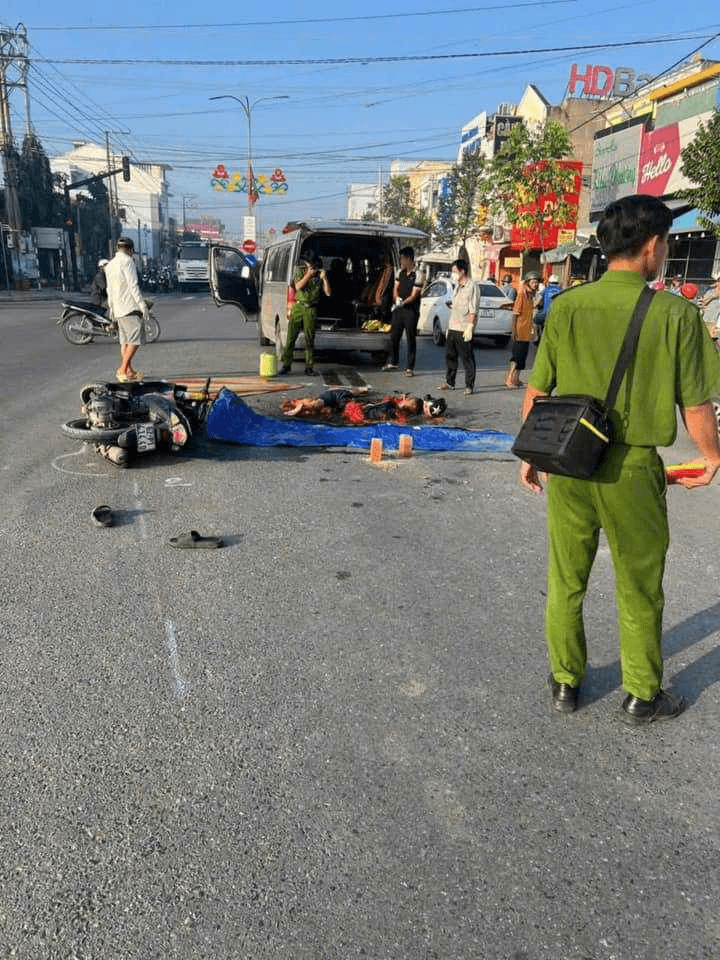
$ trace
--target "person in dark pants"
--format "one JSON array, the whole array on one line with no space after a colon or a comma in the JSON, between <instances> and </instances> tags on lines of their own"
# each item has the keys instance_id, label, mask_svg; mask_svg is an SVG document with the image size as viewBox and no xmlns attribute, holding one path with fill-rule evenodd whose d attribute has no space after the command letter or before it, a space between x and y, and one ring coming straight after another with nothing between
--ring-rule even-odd
<instances>
[{"instance_id":1,"label":"person in dark pants","mask_svg":"<svg viewBox=\"0 0 720 960\"><path fill-rule=\"evenodd\" d=\"M396 280L393 296L395 304L391 322L391 361L382 368L387 372L399 368L399 348L404 330L407 338L407 347L406 376L414 376L414 369L416 358L416 333L418 324L420 307L420 296L424 283L424 274L415 270L413 247L408 246L400 249L400 271Z\"/></svg>"},{"instance_id":2,"label":"person in dark pants","mask_svg":"<svg viewBox=\"0 0 720 960\"><path fill-rule=\"evenodd\" d=\"M540 280L538 272L533 271L527 274L513 305L512 348L510 364L504 383L508 389L518 389L522 384L520 380L520 372L525 369L530 343L534 339L535 331L533 321L535 310L535 304Z\"/></svg>"},{"instance_id":3,"label":"person in dark pants","mask_svg":"<svg viewBox=\"0 0 720 960\"><path fill-rule=\"evenodd\" d=\"M678 411L705 467L701 476L677 481L686 488L709 485L720 467L720 449L712 402L720 386L719 360L696 307L683 298L657 291L645 317L629 373L623 381L611 414L614 430L606 460L589 480L552 474L547 484L548 574L546 625L552 706L560 713L574 713L588 662L583 604L602 529L605 533L615 572L622 683L626 692L619 718L633 726L675 718L686 705L683 697L663 690L662 621L664 603L663 574L669 541L665 469L656 448L675 443ZM609 267L598 281L567 291L553 301L523 404L523 419L540 396L581 394L604 397L638 297L666 259L673 214L656 196L630 195L607 205L596 232ZM527 463L521 463L521 483L535 494L543 493L539 471Z\"/></svg>"},{"instance_id":4,"label":"person in dark pants","mask_svg":"<svg viewBox=\"0 0 720 960\"><path fill-rule=\"evenodd\" d=\"M476 369L472 337L477 316L479 299L477 285L467 276L468 264L463 258L453 261L451 275L456 284L455 294L453 298L445 347L446 367L446 382L440 385L440 389L454 389L458 366L458 358L462 357L465 374L465 395L473 394Z\"/></svg>"}]
</instances>

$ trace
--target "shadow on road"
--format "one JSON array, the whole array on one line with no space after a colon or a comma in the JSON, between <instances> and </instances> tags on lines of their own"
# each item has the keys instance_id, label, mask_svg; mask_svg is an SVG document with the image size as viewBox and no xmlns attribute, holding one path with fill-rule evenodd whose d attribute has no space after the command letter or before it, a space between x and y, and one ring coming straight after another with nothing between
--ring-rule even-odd
<instances>
[{"instance_id":1,"label":"shadow on road","mask_svg":"<svg viewBox=\"0 0 720 960\"><path fill-rule=\"evenodd\" d=\"M664 633L663 638L663 652L665 659L678 654L720 630L720 602L704 610L697 612ZM703 691L720 679L720 647L716 647L682 670L673 677L672 683L691 703L695 702ZM619 660L601 667L589 666L583 685L582 697L585 705L602 699L621 685L620 664Z\"/></svg>"}]
</instances>

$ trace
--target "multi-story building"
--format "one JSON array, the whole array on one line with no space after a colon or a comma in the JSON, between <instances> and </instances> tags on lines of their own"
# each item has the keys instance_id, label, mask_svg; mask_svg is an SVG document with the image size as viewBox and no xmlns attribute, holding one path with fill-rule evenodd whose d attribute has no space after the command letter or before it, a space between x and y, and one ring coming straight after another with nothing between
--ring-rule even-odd
<instances>
[{"instance_id":1,"label":"multi-story building","mask_svg":"<svg viewBox=\"0 0 720 960\"><path fill-rule=\"evenodd\" d=\"M168 190L166 174L171 167L161 163L139 163L131 161L131 179L126 183L121 176L105 179L105 184L112 193L114 211L122 223L123 234L133 238L137 253L144 258L165 261L168 250ZM122 164L122 157L102 145L77 140L70 151L50 159L52 172L65 174L70 184L108 170L108 162L111 169L119 169Z\"/></svg>"},{"instance_id":2,"label":"multi-story building","mask_svg":"<svg viewBox=\"0 0 720 960\"><path fill-rule=\"evenodd\" d=\"M720 63L694 58L624 100L622 113L616 106L606 112L607 127L595 133L590 219L598 220L606 204L627 194L642 193L660 197L676 213L664 275L679 275L702 285L720 270L720 249L713 233L702 228L696 222L697 214L680 195L680 191L692 185L682 171L682 152L693 140L701 124L708 121L720 105Z\"/></svg>"}]
</instances>

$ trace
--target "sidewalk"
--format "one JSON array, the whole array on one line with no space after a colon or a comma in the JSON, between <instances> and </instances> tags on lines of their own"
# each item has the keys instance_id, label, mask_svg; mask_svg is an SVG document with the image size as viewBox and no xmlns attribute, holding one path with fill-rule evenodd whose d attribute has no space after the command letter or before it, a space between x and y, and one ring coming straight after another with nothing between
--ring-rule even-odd
<instances>
[{"instance_id":1,"label":"sidewalk","mask_svg":"<svg viewBox=\"0 0 720 960\"><path fill-rule=\"evenodd\" d=\"M68 291L63 291L56 288L45 288L41 289L19 290L10 290L4 289L0 290L0 304L7 303L21 303L25 302L62 300L73 297L83 299L85 294Z\"/></svg>"}]
</instances>

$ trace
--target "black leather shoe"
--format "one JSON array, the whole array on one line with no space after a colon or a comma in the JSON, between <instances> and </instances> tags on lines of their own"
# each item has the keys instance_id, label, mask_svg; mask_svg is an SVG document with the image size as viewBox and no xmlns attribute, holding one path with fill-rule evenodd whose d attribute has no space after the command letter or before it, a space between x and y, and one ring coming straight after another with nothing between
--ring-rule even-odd
<instances>
[{"instance_id":1,"label":"black leather shoe","mask_svg":"<svg viewBox=\"0 0 720 960\"><path fill-rule=\"evenodd\" d=\"M562 713L573 713L577 708L577 703L579 687L574 687L568 684L556 682L554 678L551 674L549 679L552 695L552 705L555 710Z\"/></svg>"},{"instance_id":2,"label":"black leather shoe","mask_svg":"<svg viewBox=\"0 0 720 960\"><path fill-rule=\"evenodd\" d=\"M282 376L291 372L291 365L287 364L283 364L279 372Z\"/></svg>"},{"instance_id":3,"label":"black leather shoe","mask_svg":"<svg viewBox=\"0 0 720 960\"><path fill-rule=\"evenodd\" d=\"M660 690L651 701L647 701L628 694L622 705L621 719L624 723L634 726L643 725L654 721L672 719L680 715L686 708L687 702L684 697L670 694L665 691Z\"/></svg>"}]
</instances>

